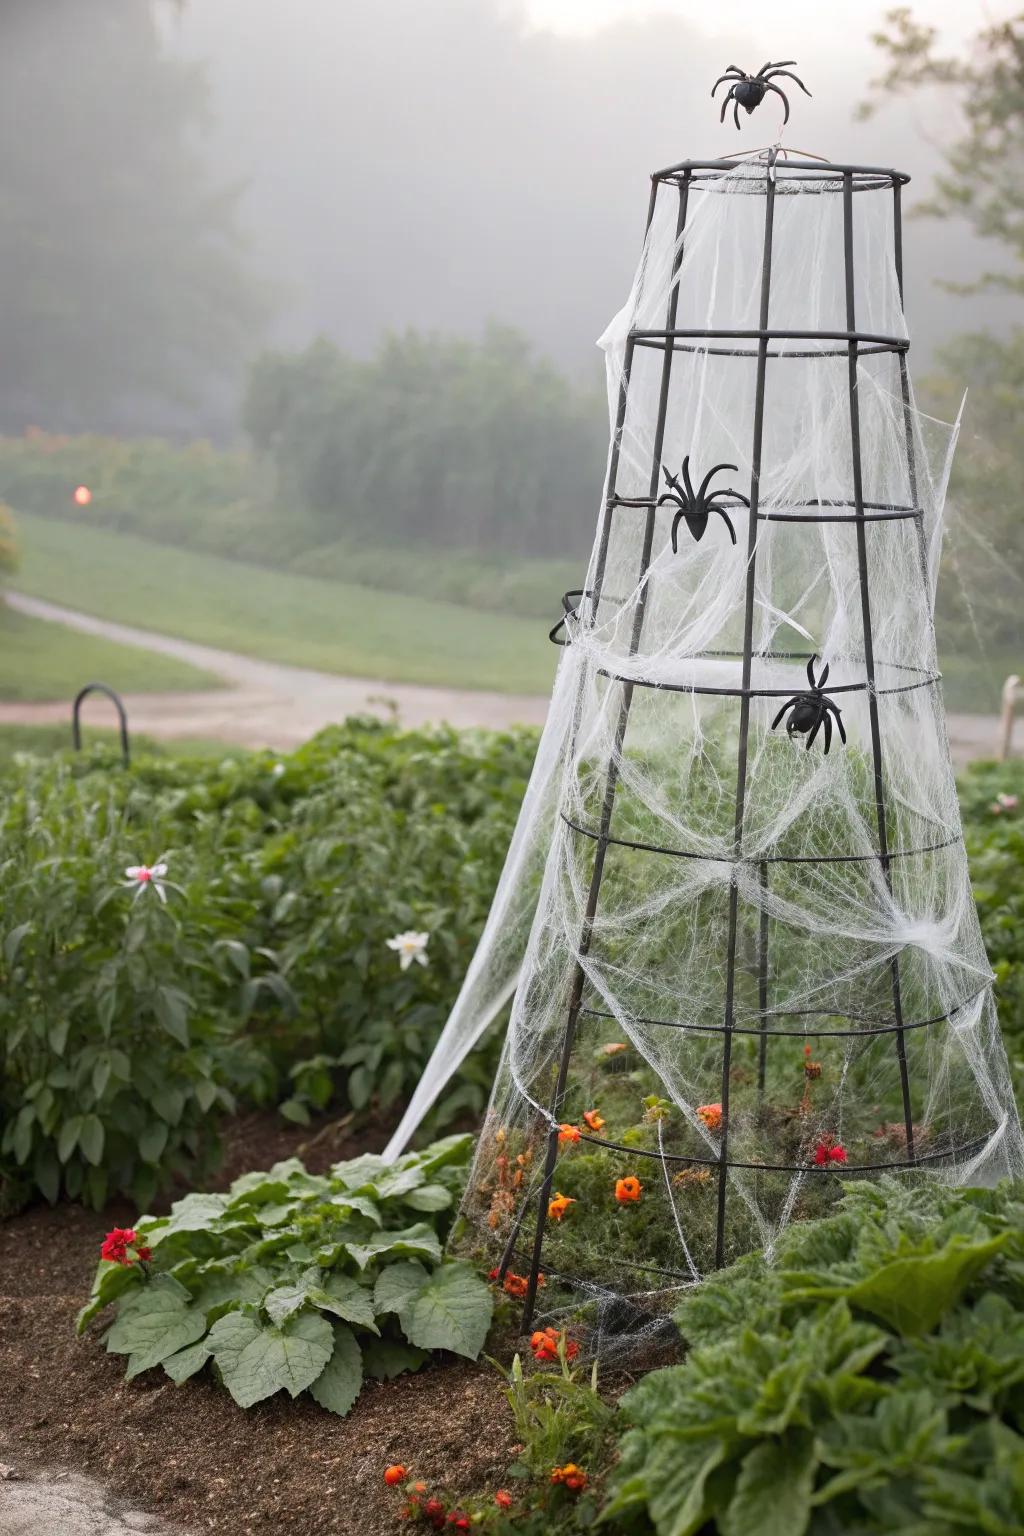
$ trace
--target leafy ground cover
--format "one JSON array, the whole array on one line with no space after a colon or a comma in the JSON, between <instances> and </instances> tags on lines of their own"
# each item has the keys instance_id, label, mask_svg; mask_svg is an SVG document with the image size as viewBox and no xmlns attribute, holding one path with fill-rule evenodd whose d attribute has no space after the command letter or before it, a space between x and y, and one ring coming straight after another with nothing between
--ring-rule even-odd
<instances>
[{"instance_id":1,"label":"leafy ground cover","mask_svg":"<svg viewBox=\"0 0 1024 1536\"><path fill-rule=\"evenodd\" d=\"M75 633L62 626L18 613L0 601L0 701L32 701L67 700L70 717L71 701L78 686L100 679L122 693L143 692L197 691L220 686L218 678L178 660L115 643L101 637Z\"/></svg>"},{"instance_id":2,"label":"leafy ground cover","mask_svg":"<svg viewBox=\"0 0 1024 1536\"><path fill-rule=\"evenodd\" d=\"M405 682L547 695L556 662L543 622L494 606L484 623L478 610L430 599L429 571L415 593L397 595L342 581L325 580L156 544L148 540L72 522L24 514L17 518L22 561L12 584L22 591L103 617L251 655L334 673ZM551 623L559 615L561 591L556 577L551 583Z\"/></svg>"}]
</instances>

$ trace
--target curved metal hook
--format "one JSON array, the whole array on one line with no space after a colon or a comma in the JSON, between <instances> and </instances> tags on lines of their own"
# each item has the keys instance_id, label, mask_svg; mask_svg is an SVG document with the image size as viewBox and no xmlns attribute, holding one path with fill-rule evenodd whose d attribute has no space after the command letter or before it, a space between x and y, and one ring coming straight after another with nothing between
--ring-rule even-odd
<instances>
[{"instance_id":1,"label":"curved metal hook","mask_svg":"<svg viewBox=\"0 0 1024 1536\"><path fill-rule=\"evenodd\" d=\"M73 702L72 715L72 741L74 750L80 750L82 744L80 715L82 703L89 694L96 692L103 694L114 704L119 720L120 743L123 763L127 767L130 763L129 737L126 710L118 693L108 685L101 682L91 682L79 690Z\"/></svg>"}]
</instances>

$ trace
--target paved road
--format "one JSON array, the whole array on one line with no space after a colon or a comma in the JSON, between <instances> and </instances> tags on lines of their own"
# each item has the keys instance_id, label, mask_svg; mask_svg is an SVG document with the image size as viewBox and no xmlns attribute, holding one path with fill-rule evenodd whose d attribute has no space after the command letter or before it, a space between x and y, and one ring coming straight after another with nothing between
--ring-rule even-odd
<instances>
[{"instance_id":1,"label":"paved road","mask_svg":"<svg viewBox=\"0 0 1024 1536\"><path fill-rule=\"evenodd\" d=\"M125 696L131 730L159 738L209 738L245 746L283 750L300 745L322 727L357 712L388 716L394 708L405 727L445 721L455 726L505 727L514 724L542 724L546 714L547 698L381 682L335 675L266 661L97 618L12 591L6 601L20 612L118 642L172 656L224 679L225 688L198 693L134 694ZM947 717L953 759L959 767L975 758L994 755L999 723L994 716L957 714ZM0 724L67 721L69 704L0 703ZM112 707L98 696L86 705L88 723L114 723ZM1018 730L1018 750L1024 750L1024 723Z\"/></svg>"}]
</instances>

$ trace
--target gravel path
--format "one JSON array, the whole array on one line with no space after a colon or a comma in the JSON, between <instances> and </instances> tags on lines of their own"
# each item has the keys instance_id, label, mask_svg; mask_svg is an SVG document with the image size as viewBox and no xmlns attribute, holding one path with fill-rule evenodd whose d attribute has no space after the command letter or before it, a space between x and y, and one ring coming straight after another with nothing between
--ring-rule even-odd
<instances>
[{"instance_id":1,"label":"gravel path","mask_svg":"<svg viewBox=\"0 0 1024 1536\"><path fill-rule=\"evenodd\" d=\"M77 1473L60 1472L47 1476L21 1478L13 1469L0 1465L0 1536L143 1536L187 1536L179 1527L172 1527L158 1517L130 1507L116 1499L93 1480Z\"/></svg>"},{"instance_id":2,"label":"gravel path","mask_svg":"<svg viewBox=\"0 0 1024 1536\"><path fill-rule=\"evenodd\" d=\"M185 661L224 679L224 689L197 693L131 694L124 696L131 731L161 739L208 738L239 745L284 750L298 746L323 727L356 712L387 716L395 709L402 724L410 728L443 721L453 726L502 728L517 724L543 724L549 700L541 697L392 683L341 676L267 661L108 621L11 591L5 599L10 606L27 615ZM952 756L957 766L995 754L999 722L993 716L956 714L947 717ZM70 704L0 703L0 724L37 724L67 721ZM114 724L113 709L98 696L86 705L87 723ZM1017 731L1017 752L1024 750L1024 726Z\"/></svg>"}]
</instances>

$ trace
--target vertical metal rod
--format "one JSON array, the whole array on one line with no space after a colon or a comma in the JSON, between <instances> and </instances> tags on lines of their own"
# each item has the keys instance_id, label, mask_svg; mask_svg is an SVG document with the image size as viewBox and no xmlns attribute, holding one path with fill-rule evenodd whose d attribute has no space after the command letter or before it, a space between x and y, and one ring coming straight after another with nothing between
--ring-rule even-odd
<instances>
[{"instance_id":1,"label":"vertical metal rod","mask_svg":"<svg viewBox=\"0 0 1024 1536\"><path fill-rule=\"evenodd\" d=\"M768 338L762 334L758 344L750 486L744 626L737 777L734 829L734 853L739 854L742 844L745 807L751 700L749 692L751 682L759 494L763 437ZM726 985L721 1096L722 1119L719 1161L715 1267L724 1264L729 1130L729 1099L738 922L738 866L734 866L729 898ZM767 163L765 189L765 214L761 282L759 330L766 332L769 322L775 194L774 167L775 155L773 151Z\"/></svg>"},{"instance_id":2,"label":"vertical metal rod","mask_svg":"<svg viewBox=\"0 0 1024 1536\"><path fill-rule=\"evenodd\" d=\"M907 353L902 349L898 354L898 362L903 409L910 503L917 513L914 520L917 533L924 591L930 613L931 601L927 546L923 521L923 509L920 507ZM901 184L897 181L893 184L894 202L893 215L894 245L894 259L901 310L904 304Z\"/></svg>"},{"instance_id":3,"label":"vertical metal rod","mask_svg":"<svg viewBox=\"0 0 1024 1536\"><path fill-rule=\"evenodd\" d=\"M880 861L887 888L892 892L883 768L876 687L866 534L864 511L858 387L858 342L852 339L848 342L848 384L850 412L853 486L853 496L857 518L856 530L868 707L872 751L874 790ZM913 1127L903 1021L899 961L895 954L891 961L891 984L896 1031L895 1037L903 1107L908 1160L915 1162ZM844 246L847 330L853 332L856 327L853 239L853 173L847 170L843 179Z\"/></svg>"},{"instance_id":4,"label":"vertical metal rod","mask_svg":"<svg viewBox=\"0 0 1024 1536\"><path fill-rule=\"evenodd\" d=\"M612 435L608 469L606 494L590 601L590 628L596 624L598 608L605 574L616 492L617 478L635 348L635 338L630 334L627 338L619 389L615 424ZM528 1190L514 1218L498 1268L499 1279L503 1282L508 1270L526 1212L533 1197ZM652 176L644 239L644 256L656 208L660 182ZM575 741L578 731L583 692L582 680L574 702L571 741Z\"/></svg>"},{"instance_id":5,"label":"vertical metal rod","mask_svg":"<svg viewBox=\"0 0 1024 1536\"><path fill-rule=\"evenodd\" d=\"M759 1044L758 1079L759 1106L764 1093L766 1070L767 1039L768 979L768 936L769 928L768 913L763 901L768 891L768 866L763 860L758 867L762 892L758 952L758 1004L761 1034Z\"/></svg>"},{"instance_id":6,"label":"vertical metal rod","mask_svg":"<svg viewBox=\"0 0 1024 1536\"><path fill-rule=\"evenodd\" d=\"M520 1331L528 1332L533 1316L552 1181L558 1153L558 1126L581 1004L585 977L583 961L589 951L608 846L608 837L617 786L620 758L633 695L633 684L625 683L608 766L595 857L578 950L557 1077L550 1110L551 1118L543 1180L540 1188L529 1279ZM628 654L634 655L639 647L649 590L646 578L650 563L656 520L655 499L658 487L667 418L674 340L669 333L665 339L658 413L653 445L650 487L651 506L647 510L638 581L639 590ZM688 171L680 181L676 241L665 330L671 333L675 326L690 178Z\"/></svg>"}]
</instances>

